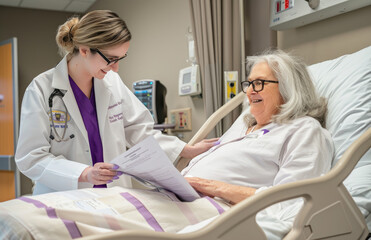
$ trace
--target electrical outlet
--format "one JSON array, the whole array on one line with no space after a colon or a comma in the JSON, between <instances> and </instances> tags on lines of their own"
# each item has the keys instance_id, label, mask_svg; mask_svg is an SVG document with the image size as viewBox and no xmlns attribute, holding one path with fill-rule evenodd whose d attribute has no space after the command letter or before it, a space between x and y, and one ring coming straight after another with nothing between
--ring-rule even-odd
<instances>
[{"instance_id":1,"label":"electrical outlet","mask_svg":"<svg viewBox=\"0 0 371 240\"><path fill-rule=\"evenodd\" d=\"M175 124L175 128L171 130L174 131L191 131L192 129L192 123L191 108L185 108L181 109L175 109L170 111L170 122L171 124Z\"/></svg>"}]
</instances>

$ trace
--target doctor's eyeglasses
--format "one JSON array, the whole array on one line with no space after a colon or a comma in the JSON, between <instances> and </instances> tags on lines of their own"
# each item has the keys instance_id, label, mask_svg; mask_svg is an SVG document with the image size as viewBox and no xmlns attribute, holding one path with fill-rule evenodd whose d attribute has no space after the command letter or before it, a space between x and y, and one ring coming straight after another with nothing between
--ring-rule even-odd
<instances>
[{"instance_id":1,"label":"doctor's eyeglasses","mask_svg":"<svg viewBox=\"0 0 371 240\"><path fill-rule=\"evenodd\" d=\"M267 80L255 79L257 80L249 81L242 81L241 84L241 88L244 93L246 93L248 88L252 85L255 92L259 92L263 90L264 88L264 83L267 82L272 83L276 83L278 84L280 82L271 80Z\"/></svg>"},{"instance_id":2,"label":"doctor's eyeglasses","mask_svg":"<svg viewBox=\"0 0 371 240\"><path fill-rule=\"evenodd\" d=\"M126 53L123 57L112 60L110 60L101 52L97 49L90 49L91 51L96 52L107 62L107 66L110 66L127 57L128 54Z\"/></svg>"}]
</instances>

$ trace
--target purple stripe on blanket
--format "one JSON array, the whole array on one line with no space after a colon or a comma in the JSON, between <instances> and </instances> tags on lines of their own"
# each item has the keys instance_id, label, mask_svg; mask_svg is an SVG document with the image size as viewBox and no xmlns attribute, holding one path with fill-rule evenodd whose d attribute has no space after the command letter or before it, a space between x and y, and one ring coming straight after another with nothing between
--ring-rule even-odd
<instances>
[{"instance_id":1,"label":"purple stripe on blanket","mask_svg":"<svg viewBox=\"0 0 371 240\"><path fill-rule=\"evenodd\" d=\"M186 217L190 224L197 224L199 221L197 217L196 217L192 211L192 210L189 206L182 202L179 202L175 201L172 203L175 203L178 207L180 210L184 215Z\"/></svg>"},{"instance_id":2,"label":"purple stripe on blanket","mask_svg":"<svg viewBox=\"0 0 371 240\"><path fill-rule=\"evenodd\" d=\"M73 221L62 219L63 222L67 228L69 232L72 239L79 238L83 237L82 236L75 222Z\"/></svg>"},{"instance_id":3,"label":"purple stripe on blanket","mask_svg":"<svg viewBox=\"0 0 371 240\"><path fill-rule=\"evenodd\" d=\"M142 202L141 202L135 197L129 193L127 192L124 193L121 193L122 196L128 201L135 206L138 211L145 219L150 226L156 231L161 232L165 232L155 218L143 204Z\"/></svg>"},{"instance_id":4,"label":"purple stripe on blanket","mask_svg":"<svg viewBox=\"0 0 371 240\"><path fill-rule=\"evenodd\" d=\"M58 218L56 212L54 208L48 207L37 207L40 208L45 208L46 211L49 218Z\"/></svg>"},{"instance_id":5,"label":"purple stripe on blanket","mask_svg":"<svg viewBox=\"0 0 371 240\"><path fill-rule=\"evenodd\" d=\"M18 199L28 203L32 203L33 204L38 208L47 208L47 206L41 202L36 200L31 199L26 197L22 197L18 198Z\"/></svg>"},{"instance_id":6,"label":"purple stripe on blanket","mask_svg":"<svg viewBox=\"0 0 371 240\"><path fill-rule=\"evenodd\" d=\"M219 213L220 214L222 214L225 210L213 199L207 196L205 198L211 202L211 204L215 206Z\"/></svg>"},{"instance_id":7,"label":"purple stripe on blanket","mask_svg":"<svg viewBox=\"0 0 371 240\"><path fill-rule=\"evenodd\" d=\"M18 199L28 203L32 204L38 208L44 208L49 218L58 218L58 217L54 208L49 207L41 202L37 200L25 197L20 197ZM72 239L83 237L82 236L75 222L69 220L61 219L64 224L69 232Z\"/></svg>"}]
</instances>

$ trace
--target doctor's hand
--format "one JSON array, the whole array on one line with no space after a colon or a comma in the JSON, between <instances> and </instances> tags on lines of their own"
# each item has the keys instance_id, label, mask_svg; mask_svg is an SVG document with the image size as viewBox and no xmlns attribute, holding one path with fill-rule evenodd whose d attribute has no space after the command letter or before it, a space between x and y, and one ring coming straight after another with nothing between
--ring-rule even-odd
<instances>
[{"instance_id":1,"label":"doctor's hand","mask_svg":"<svg viewBox=\"0 0 371 240\"><path fill-rule=\"evenodd\" d=\"M118 166L113 164L100 162L96 163L92 168L91 166L86 168L81 174L79 178L79 182L88 182L93 184L96 185L106 184L111 182L114 180L118 179L120 175L124 174L123 173L115 170L118 169Z\"/></svg>"},{"instance_id":2,"label":"doctor's hand","mask_svg":"<svg viewBox=\"0 0 371 240\"><path fill-rule=\"evenodd\" d=\"M188 144L186 145L185 146L180 154L180 156L188 159L191 159L200 154L208 150L212 147L219 144L219 138L213 138L211 139L205 139L199 142L194 145L193 146Z\"/></svg>"}]
</instances>

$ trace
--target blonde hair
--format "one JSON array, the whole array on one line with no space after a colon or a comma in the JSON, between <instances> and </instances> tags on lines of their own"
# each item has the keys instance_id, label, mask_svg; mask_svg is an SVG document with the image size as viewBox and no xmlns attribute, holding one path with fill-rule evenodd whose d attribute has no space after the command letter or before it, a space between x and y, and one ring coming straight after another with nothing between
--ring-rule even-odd
<instances>
[{"instance_id":1,"label":"blonde hair","mask_svg":"<svg viewBox=\"0 0 371 240\"><path fill-rule=\"evenodd\" d=\"M103 49L112 46L130 41L131 37L131 34L127 27L126 23L115 13L109 10L95 10L86 14L80 19L77 17L73 17L66 21L63 25L59 26L56 37L56 41L59 48L59 53L63 56L68 53L70 57L78 52L78 47L81 45L85 45L92 49Z\"/></svg>"},{"instance_id":2,"label":"blonde hair","mask_svg":"<svg viewBox=\"0 0 371 240\"><path fill-rule=\"evenodd\" d=\"M268 50L261 55L255 56L247 57L247 73L249 74L254 65L261 62L266 62L279 82L279 90L284 102L280 107L280 111L272 117L272 122L281 123L286 123L291 120L305 116L309 116L314 118L319 121L324 128L327 110L327 103L326 99L317 95L316 91L306 65L299 59L286 53L281 50ZM249 126L256 124L255 118L251 114L245 115L245 121Z\"/></svg>"}]
</instances>

